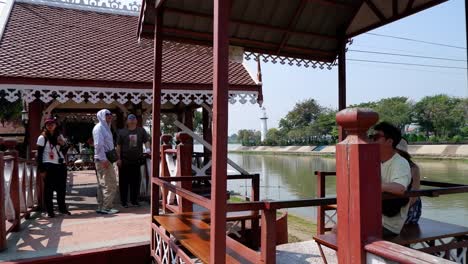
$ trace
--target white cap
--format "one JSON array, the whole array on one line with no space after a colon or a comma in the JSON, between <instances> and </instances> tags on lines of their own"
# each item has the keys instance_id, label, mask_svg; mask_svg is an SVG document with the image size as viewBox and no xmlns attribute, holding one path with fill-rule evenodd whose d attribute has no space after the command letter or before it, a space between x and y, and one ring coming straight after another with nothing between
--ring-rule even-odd
<instances>
[{"instance_id":1,"label":"white cap","mask_svg":"<svg viewBox=\"0 0 468 264\"><path fill-rule=\"evenodd\" d=\"M402 138L396 147L396 149L406 152L408 152L408 145L407 141L403 138Z\"/></svg>"}]
</instances>

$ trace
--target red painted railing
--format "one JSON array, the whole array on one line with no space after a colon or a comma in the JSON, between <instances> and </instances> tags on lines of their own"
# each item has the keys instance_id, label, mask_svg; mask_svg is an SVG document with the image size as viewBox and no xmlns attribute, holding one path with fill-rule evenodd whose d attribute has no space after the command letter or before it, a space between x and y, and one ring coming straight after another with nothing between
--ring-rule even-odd
<instances>
[{"instance_id":1,"label":"red painted railing","mask_svg":"<svg viewBox=\"0 0 468 264\"><path fill-rule=\"evenodd\" d=\"M0 152L0 197L4 202L0 214L0 250L4 250L7 247L6 236L9 232L15 232L19 231L22 218L29 218L31 211L36 209L38 204L40 192L41 185L37 175L35 162L26 160L19 158L16 148L17 142L14 140L0 140L0 144L8 149L4 152Z\"/></svg>"}]
</instances>

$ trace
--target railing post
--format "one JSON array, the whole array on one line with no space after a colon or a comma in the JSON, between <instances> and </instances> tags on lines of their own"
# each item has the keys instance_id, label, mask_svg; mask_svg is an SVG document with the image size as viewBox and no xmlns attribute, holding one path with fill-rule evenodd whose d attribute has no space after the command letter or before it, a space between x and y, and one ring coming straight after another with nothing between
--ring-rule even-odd
<instances>
[{"instance_id":1,"label":"railing post","mask_svg":"<svg viewBox=\"0 0 468 264\"><path fill-rule=\"evenodd\" d=\"M339 263L365 263L366 257L364 246L370 238L381 238L382 227L381 204L381 189L379 145L368 142L366 134L368 130L378 119L378 114L369 109L350 108L341 111L336 114L337 123L345 130L347 137L341 142L336 145L336 158L338 229L337 238Z\"/></svg>"},{"instance_id":2,"label":"railing post","mask_svg":"<svg viewBox=\"0 0 468 264\"><path fill-rule=\"evenodd\" d=\"M318 206L317 209L317 233L318 235L326 233L325 232L325 206ZM316 185L317 190L317 194L316 196L320 198L325 196L325 177L322 173L321 171L316 171L317 181L317 187Z\"/></svg>"},{"instance_id":3,"label":"railing post","mask_svg":"<svg viewBox=\"0 0 468 264\"><path fill-rule=\"evenodd\" d=\"M261 257L262 263L268 264L272 264L276 263L276 210L271 210L267 209L263 211L261 218Z\"/></svg>"},{"instance_id":4,"label":"railing post","mask_svg":"<svg viewBox=\"0 0 468 264\"><path fill-rule=\"evenodd\" d=\"M177 146L177 176L192 176L192 158L193 146L191 143L191 137L185 133L180 132L176 134L176 140L180 142ZM179 206L180 212L193 212L193 203L186 199L180 197ZM190 191L192 190L192 181L183 181L178 183L180 187Z\"/></svg>"},{"instance_id":5,"label":"railing post","mask_svg":"<svg viewBox=\"0 0 468 264\"><path fill-rule=\"evenodd\" d=\"M259 219L255 218L251 220L252 238L252 240L251 244L254 249L258 248L259 244ZM260 189L259 191L260 185L259 174L253 174L252 179L251 200L252 201L259 201ZM254 215L258 215L258 211L254 211Z\"/></svg>"},{"instance_id":6,"label":"railing post","mask_svg":"<svg viewBox=\"0 0 468 264\"><path fill-rule=\"evenodd\" d=\"M160 151L161 159L160 157L161 162L161 166L160 169L161 173L160 177L169 177L171 176L168 168L168 163L167 165L165 150L173 148L172 147L171 143L172 137L173 136L166 134L165 134L161 136L161 142ZM163 186L162 189L162 208L164 213L166 213L166 209L168 192Z\"/></svg>"},{"instance_id":7,"label":"railing post","mask_svg":"<svg viewBox=\"0 0 468 264\"><path fill-rule=\"evenodd\" d=\"M5 196L4 187L5 183L4 174L4 153L0 151L0 202L2 203L0 207L0 251L4 250L7 248L6 233L6 227L5 223L6 219L5 214ZM3 140L4 139L0 138L0 145L3 145Z\"/></svg>"},{"instance_id":8,"label":"railing post","mask_svg":"<svg viewBox=\"0 0 468 264\"><path fill-rule=\"evenodd\" d=\"M19 231L20 227L20 200L19 183L18 162L19 164L18 155L18 151L15 149L17 145L17 140L7 140L3 143L8 150L8 154L12 156L14 162L12 175L10 189L11 198L12 200L15 213L12 231L15 232Z\"/></svg>"}]
</instances>

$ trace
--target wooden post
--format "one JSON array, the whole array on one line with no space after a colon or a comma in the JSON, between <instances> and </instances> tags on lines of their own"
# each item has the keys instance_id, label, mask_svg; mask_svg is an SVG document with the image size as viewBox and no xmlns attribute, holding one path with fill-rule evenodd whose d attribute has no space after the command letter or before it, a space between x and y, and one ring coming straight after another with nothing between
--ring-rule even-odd
<instances>
[{"instance_id":1,"label":"wooden post","mask_svg":"<svg viewBox=\"0 0 468 264\"><path fill-rule=\"evenodd\" d=\"M193 131L194 129L194 119L193 121L194 115L194 110L188 107L185 109L184 116L184 122L183 122L185 126L189 128L189 129ZM186 143L191 143L189 144L193 145L193 139L190 137L188 137L188 142Z\"/></svg>"},{"instance_id":2,"label":"wooden post","mask_svg":"<svg viewBox=\"0 0 468 264\"><path fill-rule=\"evenodd\" d=\"M366 133L369 128L378 121L378 114L368 109L353 108L340 111L336 114L337 123L346 131L347 137L336 146L336 163L338 215L338 231L337 238L339 263L365 263L366 255L364 249L365 244L372 238L380 238L382 230L380 165L379 145L372 143L368 143Z\"/></svg>"},{"instance_id":3,"label":"wooden post","mask_svg":"<svg viewBox=\"0 0 468 264\"><path fill-rule=\"evenodd\" d=\"M317 209L317 233L318 235L326 233L325 232L325 206L318 206ZM325 196L325 177L320 170L319 172L316 172L317 182L317 187L316 185L317 190L317 194L316 196L320 198Z\"/></svg>"},{"instance_id":4,"label":"wooden post","mask_svg":"<svg viewBox=\"0 0 468 264\"><path fill-rule=\"evenodd\" d=\"M252 237L251 244L253 249L254 249L258 248L259 244L259 219L255 218L251 220ZM255 174L252 179L251 200L252 201L259 201L260 196L260 192L259 187L260 189L260 183L259 174ZM257 211L253 214L257 215L259 211Z\"/></svg>"},{"instance_id":5,"label":"wooden post","mask_svg":"<svg viewBox=\"0 0 468 264\"><path fill-rule=\"evenodd\" d=\"M468 79L468 0L465 0L465 22L466 22L465 26L466 36L465 34L466 40L466 45L467 61L467 81Z\"/></svg>"},{"instance_id":6,"label":"wooden post","mask_svg":"<svg viewBox=\"0 0 468 264\"><path fill-rule=\"evenodd\" d=\"M338 107L339 111L340 111L346 108L346 46L347 40L345 40L341 43L338 56L338 83L339 87L338 94ZM345 137L344 132L341 126L338 125L338 141L341 142L344 138Z\"/></svg>"},{"instance_id":7,"label":"wooden post","mask_svg":"<svg viewBox=\"0 0 468 264\"><path fill-rule=\"evenodd\" d=\"M192 154L193 146L190 141L191 141L191 137L185 133L180 132L176 134L176 139L180 142L177 147L177 176L192 176L192 167L191 169L192 161ZM179 207L179 212L193 212L193 204L190 200L185 199L180 196ZM178 183L178 185L183 188L190 191L192 190L192 181L183 181Z\"/></svg>"},{"instance_id":8,"label":"wooden post","mask_svg":"<svg viewBox=\"0 0 468 264\"><path fill-rule=\"evenodd\" d=\"M12 231L14 232L18 232L20 228L20 197L19 186L20 188L19 176L18 169L19 171L18 162L19 164L18 155L18 151L16 150L17 142L16 140L5 140L4 143L5 146L8 150L8 155L12 155L14 162L10 188L10 193L13 204L14 210L14 219Z\"/></svg>"},{"instance_id":9,"label":"wooden post","mask_svg":"<svg viewBox=\"0 0 468 264\"><path fill-rule=\"evenodd\" d=\"M167 149L171 149L172 147L171 143L172 137L171 135L166 134L161 136L161 140L162 144L160 147L160 152L161 158L160 156L161 164L161 168L160 166L161 173L160 177L171 177L165 155L166 155L165 152ZM166 210L168 192L165 188L161 188L162 190L162 208L164 213L167 213Z\"/></svg>"},{"instance_id":10,"label":"wooden post","mask_svg":"<svg viewBox=\"0 0 468 264\"><path fill-rule=\"evenodd\" d=\"M6 250L7 246L6 235L7 235L6 231L6 227L5 223L6 219L5 212L5 205L4 196L5 198L4 185L5 181L4 176L4 153L0 151L0 195L2 204L0 207L0 251ZM3 139L0 138L0 144L3 144Z\"/></svg>"},{"instance_id":11,"label":"wooden post","mask_svg":"<svg viewBox=\"0 0 468 264\"><path fill-rule=\"evenodd\" d=\"M160 149L159 150L160 142L160 114L161 100L162 58L163 55L162 50L162 13L161 9L157 9L155 16L154 43L154 62L153 85L153 97L152 120L152 161L151 166L152 170L152 178L156 178L159 177ZM152 182L151 187L151 216L159 215L159 186Z\"/></svg>"},{"instance_id":12,"label":"wooden post","mask_svg":"<svg viewBox=\"0 0 468 264\"><path fill-rule=\"evenodd\" d=\"M207 142L211 144L212 144L212 130L209 113L207 109L203 108L202 111L203 131L203 139ZM204 160L203 165L207 164L211 158L211 152L208 148L204 147Z\"/></svg>"},{"instance_id":13,"label":"wooden post","mask_svg":"<svg viewBox=\"0 0 468 264\"><path fill-rule=\"evenodd\" d=\"M231 0L214 0L213 31L213 62L214 66L213 73L213 130L212 173L211 206L210 217L211 217L210 234L210 263L226 263L226 205L227 175L227 145L228 111L228 88L229 84L228 79L229 70L228 63L228 49L229 41L228 37L229 29L229 23Z\"/></svg>"},{"instance_id":14,"label":"wooden post","mask_svg":"<svg viewBox=\"0 0 468 264\"><path fill-rule=\"evenodd\" d=\"M261 259L262 263L269 264L276 264L276 210L264 210L261 217Z\"/></svg>"},{"instance_id":15,"label":"wooden post","mask_svg":"<svg viewBox=\"0 0 468 264\"><path fill-rule=\"evenodd\" d=\"M33 152L33 151L37 150L37 143L36 145L37 140L41 133L41 114L43 109L42 104L39 100L34 100L36 101L31 102L28 107L28 122L27 126L28 132L28 140L29 148L30 154L29 152L29 157L34 157Z\"/></svg>"}]
</instances>

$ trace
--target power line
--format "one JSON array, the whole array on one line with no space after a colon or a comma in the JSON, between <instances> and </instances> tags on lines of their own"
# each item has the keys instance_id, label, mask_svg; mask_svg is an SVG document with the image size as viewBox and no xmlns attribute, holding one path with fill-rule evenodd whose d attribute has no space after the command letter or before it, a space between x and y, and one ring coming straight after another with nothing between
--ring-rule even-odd
<instances>
[{"instance_id":1,"label":"power line","mask_svg":"<svg viewBox=\"0 0 468 264\"><path fill-rule=\"evenodd\" d=\"M398 62L379 61L371 60L351 59L347 59L347 61L367 62L370 63L388 64L399 65L415 66L426 67L436 68L455 69L461 69L465 70L468 68L461 67L449 66L439 65L419 64L408 63Z\"/></svg>"},{"instance_id":2,"label":"power line","mask_svg":"<svg viewBox=\"0 0 468 264\"><path fill-rule=\"evenodd\" d=\"M411 68L401 67L397 65L369 65L369 63L363 62L365 63L358 62L354 62L359 64L364 67L373 68L390 69L404 71L428 72L433 73L442 74L446 75L446 74L459 76L463 76L465 75L463 72L459 71L447 71L433 70L417 68Z\"/></svg>"},{"instance_id":3,"label":"power line","mask_svg":"<svg viewBox=\"0 0 468 264\"><path fill-rule=\"evenodd\" d=\"M440 46L452 48L461 49L465 50L468 48L464 47L457 46L441 43L432 42L420 40L409 38L395 36L382 34L372 33L366 33L364 34L370 35L382 37L397 39L402 40L415 42L427 44Z\"/></svg>"},{"instance_id":4,"label":"power line","mask_svg":"<svg viewBox=\"0 0 468 264\"><path fill-rule=\"evenodd\" d=\"M348 49L348 51L364 53L369 53L373 54L386 55L392 56L409 57L417 58L432 59L438 60L455 61L459 61L464 62L467 60L459 59L445 58L441 57L437 57L425 56L408 54L392 53L382 52L374 51L360 50Z\"/></svg>"}]
</instances>

